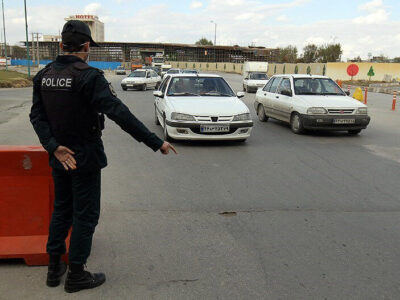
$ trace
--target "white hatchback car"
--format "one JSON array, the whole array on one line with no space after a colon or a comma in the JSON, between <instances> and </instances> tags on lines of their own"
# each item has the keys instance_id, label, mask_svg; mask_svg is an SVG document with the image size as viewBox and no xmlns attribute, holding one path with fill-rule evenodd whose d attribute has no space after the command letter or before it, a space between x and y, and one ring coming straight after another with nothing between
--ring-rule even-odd
<instances>
[{"instance_id":1,"label":"white hatchback car","mask_svg":"<svg viewBox=\"0 0 400 300\"><path fill-rule=\"evenodd\" d=\"M164 135L164 139L209 140L233 140L244 141L250 136L253 125L249 109L239 98L244 96L243 92L234 93L229 85L221 76L204 74L168 74L163 81L159 90L154 92L155 98L155 122L163 127Z\"/></svg>"},{"instance_id":2,"label":"white hatchback car","mask_svg":"<svg viewBox=\"0 0 400 300\"><path fill-rule=\"evenodd\" d=\"M136 89L140 89L144 91L148 88L155 87L153 88L157 89L161 82L161 78L154 70L148 69L138 69L134 71L127 77L125 78L121 81L121 86L123 90L127 90L129 88Z\"/></svg>"},{"instance_id":3,"label":"white hatchback car","mask_svg":"<svg viewBox=\"0 0 400 300\"><path fill-rule=\"evenodd\" d=\"M260 121L267 121L269 117L290 123L292 131L298 135L308 129L313 130L321 130L348 131L349 134L357 134L368 126L370 119L366 105L350 97L330 78L323 76L317 76L294 74L296 75L279 75L273 76L265 86L257 91L254 106Z\"/></svg>"}]
</instances>

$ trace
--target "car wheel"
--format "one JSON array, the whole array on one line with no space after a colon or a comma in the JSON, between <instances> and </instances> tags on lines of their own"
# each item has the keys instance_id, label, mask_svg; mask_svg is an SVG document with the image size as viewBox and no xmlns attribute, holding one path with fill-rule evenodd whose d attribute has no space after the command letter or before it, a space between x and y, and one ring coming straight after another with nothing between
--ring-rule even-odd
<instances>
[{"instance_id":1,"label":"car wheel","mask_svg":"<svg viewBox=\"0 0 400 300\"><path fill-rule=\"evenodd\" d=\"M168 134L167 126L166 122L166 118L164 116L164 125L163 132L164 140L168 142L172 141L171 140L170 136Z\"/></svg>"},{"instance_id":2,"label":"car wheel","mask_svg":"<svg viewBox=\"0 0 400 300\"><path fill-rule=\"evenodd\" d=\"M243 91L246 92L246 88L244 84L243 87Z\"/></svg>"},{"instance_id":3,"label":"car wheel","mask_svg":"<svg viewBox=\"0 0 400 300\"><path fill-rule=\"evenodd\" d=\"M352 135L356 135L360 133L361 132L361 128L360 130L350 130L349 129L348 134Z\"/></svg>"},{"instance_id":4,"label":"car wheel","mask_svg":"<svg viewBox=\"0 0 400 300\"><path fill-rule=\"evenodd\" d=\"M241 140L237 140L237 142L242 143L244 143L248 140L246 139L239 139Z\"/></svg>"},{"instance_id":5,"label":"car wheel","mask_svg":"<svg viewBox=\"0 0 400 300\"><path fill-rule=\"evenodd\" d=\"M304 133L305 129L304 129L302 121L300 116L298 113L294 113L291 118L291 120L290 124L292 132L296 134L300 134Z\"/></svg>"},{"instance_id":6,"label":"car wheel","mask_svg":"<svg viewBox=\"0 0 400 300\"><path fill-rule=\"evenodd\" d=\"M125 92L127 89L127 87L122 87L122 88Z\"/></svg>"},{"instance_id":7,"label":"car wheel","mask_svg":"<svg viewBox=\"0 0 400 300\"><path fill-rule=\"evenodd\" d=\"M268 121L268 117L266 116L265 111L263 105L259 104L261 105L258 105L257 112L258 118L261 122L265 122Z\"/></svg>"},{"instance_id":8,"label":"car wheel","mask_svg":"<svg viewBox=\"0 0 400 300\"><path fill-rule=\"evenodd\" d=\"M146 91L147 89L147 85L145 84L143 84L142 89L142 91Z\"/></svg>"},{"instance_id":9,"label":"car wheel","mask_svg":"<svg viewBox=\"0 0 400 300\"><path fill-rule=\"evenodd\" d=\"M157 125L161 125L158 118L157 113L157 109L155 105L155 124Z\"/></svg>"}]
</instances>

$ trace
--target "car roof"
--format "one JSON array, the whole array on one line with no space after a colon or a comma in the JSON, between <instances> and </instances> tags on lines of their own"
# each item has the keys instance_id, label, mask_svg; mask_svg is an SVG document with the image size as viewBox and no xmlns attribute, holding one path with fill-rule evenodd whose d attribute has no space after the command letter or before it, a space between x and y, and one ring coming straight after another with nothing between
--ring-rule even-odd
<instances>
[{"instance_id":1,"label":"car roof","mask_svg":"<svg viewBox=\"0 0 400 300\"><path fill-rule=\"evenodd\" d=\"M277 77L287 77L289 76L293 78L328 78L330 77L320 75L316 75L302 74L277 74L272 76Z\"/></svg>"}]
</instances>

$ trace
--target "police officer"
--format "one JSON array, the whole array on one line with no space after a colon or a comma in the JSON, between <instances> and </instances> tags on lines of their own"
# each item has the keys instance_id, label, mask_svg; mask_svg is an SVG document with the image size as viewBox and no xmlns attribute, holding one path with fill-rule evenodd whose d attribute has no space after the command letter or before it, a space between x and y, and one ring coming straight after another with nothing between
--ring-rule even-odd
<instances>
[{"instance_id":1,"label":"police officer","mask_svg":"<svg viewBox=\"0 0 400 300\"><path fill-rule=\"evenodd\" d=\"M90 47L99 47L92 39L89 27L84 22L73 20L63 26L61 48L65 55L59 56L34 77L33 100L30 116L30 120L41 143L48 153L55 189L54 209L51 220L47 245L50 263L48 268L47 285L53 287L59 285L61 277L67 268L60 258L66 251L65 240L71 227L72 229L69 251L69 269L65 283L65 291L72 292L97 287L105 282L105 275L101 273L91 273L83 269L90 253L93 233L98 222L100 211L100 179L101 169L107 166L107 160L101 138L101 131L104 127L103 113L138 141L142 142L154 151L160 150L162 154L168 154L170 150L176 153L175 147L160 139L143 125L116 96L115 92L105 78L103 72L87 64Z\"/></svg>"}]
</instances>

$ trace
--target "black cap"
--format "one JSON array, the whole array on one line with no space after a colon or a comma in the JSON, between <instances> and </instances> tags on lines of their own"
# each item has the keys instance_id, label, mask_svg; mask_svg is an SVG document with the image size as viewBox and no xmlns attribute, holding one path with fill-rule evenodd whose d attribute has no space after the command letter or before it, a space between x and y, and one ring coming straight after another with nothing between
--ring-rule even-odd
<instances>
[{"instance_id":1,"label":"black cap","mask_svg":"<svg viewBox=\"0 0 400 300\"><path fill-rule=\"evenodd\" d=\"M85 42L90 41L90 46L95 47L101 47L91 38L91 32L89 26L85 23L81 21L77 20L71 20L66 22L63 28L62 33L62 43L73 46L78 46Z\"/></svg>"}]
</instances>

